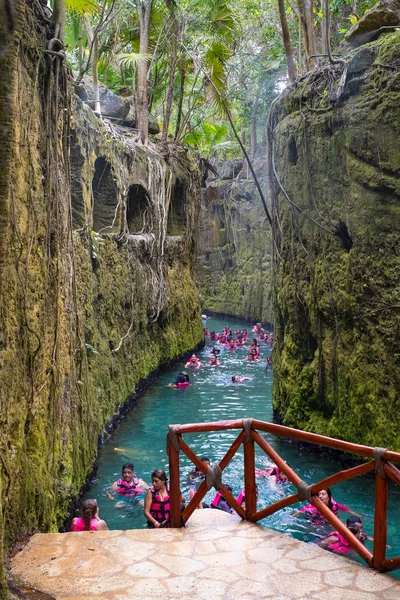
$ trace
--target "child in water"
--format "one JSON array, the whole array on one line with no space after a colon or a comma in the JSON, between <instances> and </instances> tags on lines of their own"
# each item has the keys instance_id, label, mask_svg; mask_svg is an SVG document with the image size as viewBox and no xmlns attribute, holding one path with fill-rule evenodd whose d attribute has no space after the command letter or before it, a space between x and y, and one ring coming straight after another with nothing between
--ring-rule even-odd
<instances>
[{"instance_id":1,"label":"child in water","mask_svg":"<svg viewBox=\"0 0 400 600\"><path fill-rule=\"evenodd\" d=\"M99 519L99 511L96 499L88 499L83 502L81 512L81 517L74 518L72 522L72 531L76 532L89 531L93 531L108 530L107 523L103 520Z\"/></svg>"},{"instance_id":2,"label":"child in water","mask_svg":"<svg viewBox=\"0 0 400 600\"><path fill-rule=\"evenodd\" d=\"M244 381L248 381L252 380L248 377L246 377L232 376L232 380L231 378L232 383L243 383Z\"/></svg>"}]
</instances>

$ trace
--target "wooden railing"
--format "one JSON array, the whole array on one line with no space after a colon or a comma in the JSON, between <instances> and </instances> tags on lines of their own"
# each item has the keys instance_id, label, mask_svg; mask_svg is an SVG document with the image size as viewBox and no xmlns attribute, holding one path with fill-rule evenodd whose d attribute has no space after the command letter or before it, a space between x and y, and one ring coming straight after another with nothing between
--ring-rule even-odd
<instances>
[{"instance_id":1,"label":"wooden railing","mask_svg":"<svg viewBox=\"0 0 400 600\"><path fill-rule=\"evenodd\" d=\"M171 527L180 527L184 525L204 497L210 487L216 487L230 505L243 519L255 522L299 501L308 500L350 544L369 566L380 571L389 571L400 568L400 557L386 559L388 489L388 479L392 479L396 484L400 486L400 470L388 461L400 462L400 453L384 449L365 446L335 439L253 419L170 426L167 438L167 450L169 457L171 516ZM338 517L318 498L317 493L323 489L366 473L375 471L374 543L372 553L355 537ZM306 484L260 434L259 431L299 441L306 442L342 451L373 460L336 473L312 485ZM291 495L260 510L256 506L255 455L255 442L288 478L297 489L297 493ZM223 431L221 430L239 430L239 434L217 467L207 467L184 440L182 436L191 433ZM245 510L238 502L218 478L243 443L244 449L244 484L246 497ZM181 450L206 477L182 514L180 506L180 473L179 454Z\"/></svg>"}]
</instances>

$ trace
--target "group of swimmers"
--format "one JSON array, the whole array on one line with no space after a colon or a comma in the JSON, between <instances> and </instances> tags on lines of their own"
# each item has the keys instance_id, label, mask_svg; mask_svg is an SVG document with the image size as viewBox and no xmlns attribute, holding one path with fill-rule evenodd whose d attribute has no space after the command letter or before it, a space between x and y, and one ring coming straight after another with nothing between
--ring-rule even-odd
<instances>
[{"instance_id":1,"label":"group of swimmers","mask_svg":"<svg viewBox=\"0 0 400 600\"><path fill-rule=\"evenodd\" d=\"M248 333L248 329L238 329L235 331L236 339L234 339L232 329L226 326L221 334L209 331L207 327L204 330L205 336L208 336L212 342L221 345L225 345L226 350L234 350L247 344ZM273 339L273 333L267 335L259 322L253 326L253 334L257 336L253 338L248 349L247 360L255 362L260 360L260 348L258 340L264 340L268 342L268 347L272 349ZM187 371L182 371L176 377L174 382L167 385L167 387L183 389L191 385L190 377ZM202 362L194 352L186 363L184 368L190 370L193 374L201 368ZM221 351L220 348L212 347L211 354L208 364L211 367L218 367L221 363L219 356ZM234 375L231 379L231 383L243 383L251 378ZM266 359L266 371L272 364L272 360L269 355Z\"/></svg>"},{"instance_id":2,"label":"group of swimmers","mask_svg":"<svg viewBox=\"0 0 400 600\"><path fill-rule=\"evenodd\" d=\"M125 463L122 468L121 478L114 482L106 493L109 499L116 502L116 506L124 504L128 500L144 498L143 507L148 526L152 528L170 527L170 490L166 473L160 468L151 473L151 486L135 475L133 463ZM96 531L108 529L106 522L99 517L99 510L96 500L90 499L83 502L81 516L72 520L72 531ZM318 493L319 498L336 516L340 510L351 514L346 523L347 527L361 542L374 540L363 533L361 517L347 507L335 501L332 497L331 491L327 488ZM205 328L205 332L215 344L225 345L227 350L233 350L247 343L248 331L239 329L235 331L236 339L233 338L232 330L226 326L221 334L211 333ZM319 546L338 553L347 553L351 551L351 546L340 532L333 531L320 540ZM247 359L255 361L260 359L260 351L258 340L265 341L272 347L274 334L266 335L260 323L253 326L254 337L249 348ZM286 475L275 465L270 465L264 469L256 469L255 474L257 478L268 478L268 486L276 488L288 482ZM292 514L293 518L303 513L315 526L326 522L321 512L311 503ZM234 511L222 494L218 490L209 505L203 502L197 508L211 508L233 513ZM196 469L188 475L190 499L194 496L199 484L206 478L202 469ZM191 384L188 372L183 370L169 387L184 388ZM201 362L195 353L186 362L185 368L195 371L200 370ZM216 367L220 365L220 348L212 347L209 366ZM246 503L245 490L241 489L236 501L245 509ZM232 383L242 383L251 379L235 375L231 378ZM210 464L209 458L204 456L201 459L207 469ZM181 507L184 507L185 499L181 494ZM266 363L267 368L272 364L269 356ZM232 488L226 484L228 491L232 494ZM258 498L258 486L256 492Z\"/></svg>"},{"instance_id":3,"label":"group of swimmers","mask_svg":"<svg viewBox=\"0 0 400 600\"><path fill-rule=\"evenodd\" d=\"M144 513L149 528L170 528L170 489L167 476L164 470L158 469L152 472L151 477L152 485L148 486L145 481L136 477L133 463L127 463L122 466L122 477L114 482L106 493L108 498L116 502L121 498L128 499L137 498L144 495ZM363 525L360 515L334 500L330 488L318 491L318 498L336 515L341 511L351 514L346 523L346 527L362 542L374 540L363 532ZM72 520L72 531L78 532L85 531L99 531L108 529L106 522L100 519L98 506L96 500L88 499L83 502L81 516ZM350 553L352 549L345 537L338 531L332 531L318 542L321 547L336 553L343 554ZM285 484L288 480L285 474L276 466L272 466L265 469L258 469L255 473L257 477L268 477L270 484L274 486ZM314 505L309 504L291 514L293 518L304 513L313 525L320 525L326 522L324 516ZM235 512L221 492L217 491L210 504L200 503L197 508L204 509L208 508L220 510L229 513ZM188 475L190 500L194 496L199 485L205 478L205 473L200 469L196 469ZM236 500L242 507L246 508L246 491L242 488ZM210 465L210 459L204 455L201 460L207 469ZM185 505L185 499L181 494L181 510ZM233 493L232 486L225 485L229 492ZM258 499L258 485L255 492Z\"/></svg>"},{"instance_id":4,"label":"group of swimmers","mask_svg":"<svg viewBox=\"0 0 400 600\"><path fill-rule=\"evenodd\" d=\"M131 463L127 463L122 466L122 474L121 478L114 482L106 493L107 497L118 505L118 501L122 498L127 499L136 499L144 494L144 512L149 528L159 528L170 527L170 510L169 487L167 477L165 473L162 469L158 469L152 472L151 477L152 485L150 486L143 480L135 476L134 465ZM96 531L108 529L106 522L99 518L99 510L96 500L92 499L83 501L81 513L81 517L73 519L72 524L72 531Z\"/></svg>"}]
</instances>

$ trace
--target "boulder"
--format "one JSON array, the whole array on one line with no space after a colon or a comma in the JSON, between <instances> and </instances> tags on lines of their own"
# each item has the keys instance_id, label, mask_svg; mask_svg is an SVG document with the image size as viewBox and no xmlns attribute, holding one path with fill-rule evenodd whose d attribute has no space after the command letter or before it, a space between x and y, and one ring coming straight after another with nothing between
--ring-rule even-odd
<instances>
[{"instance_id":1,"label":"boulder","mask_svg":"<svg viewBox=\"0 0 400 600\"><path fill-rule=\"evenodd\" d=\"M135 128L136 124L135 106L133 96L129 96L125 98L129 105L129 111L124 120L123 125ZM157 120L153 115L149 114L149 133L155 135L160 132L160 127Z\"/></svg>"},{"instance_id":2,"label":"boulder","mask_svg":"<svg viewBox=\"0 0 400 600\"><path fill-rule=\"evenodd\" d=\"M129 104L126 100L121 98L108 89L104 84L100 83L99 82L101 110L103 116L119 119L125 119L129 111ZM91 77L85 75L79 84L75 86L75 91L78 96L93 109L94 107L94 97L93 82Z\"/></svg>"},{"instance_id":3,"label":"boulder","mask_svg":"<svg viewBox=\"0 0 400 600\"><path fill-rule=\"evenodd\" d=\"M379 3L367 11L364 15L347 33L343 42L353 48L357 47L375 40L383 33L390 30L380 29L383 27L393 27L400 26L400 0L381 0Z\"/></svg>"},{"instance_id":4,"label":"boulder","mask_svg":"<svg viewBox=\"0 0 400 600\"><path fill-rule=\"evenodd\" d=\"M134 128L136 124L135 111L133 96L121 97L115 94L103 84L99 82L100 94L101 112L104 117L109 117L115 119L121 119L122 125ZM93 82L90 76L85 75L79 84L75 86L75 92L81 100L94 109L94 99ZM153 115L149 115L149 133L154 134L158 134L160 130L159 124Z\"/></svg>"}]
</instances>

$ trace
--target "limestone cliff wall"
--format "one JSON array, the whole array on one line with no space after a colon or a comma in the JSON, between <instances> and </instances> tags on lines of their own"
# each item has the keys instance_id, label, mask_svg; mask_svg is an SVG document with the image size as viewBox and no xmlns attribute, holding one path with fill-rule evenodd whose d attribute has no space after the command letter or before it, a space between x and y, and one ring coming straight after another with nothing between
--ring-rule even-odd
<instances>
[{"instance_id":1,"label":"limestone cliff wall","mask_svg":"<svg viewBox=\"0 0 400 600\"><path fill-rule=\"evenodd\" d=\"M49 33L38 12L40 4L16 2L16 18L12 25L14 40L1 55L8 83L0 88L2 144L1 232L0 349L0 547L6 550L20 534L57 529L92 467L103 428L144 378L161 364L200 344L203 338L198 292L193 276L200 193L199 171L181 147L145 148L137 145L134 138L124 138L124 131L98 119L71 94L68 71L62 61L45 51ZM6 597L4 573L0 572L0 597Z\"/></svg>"},{"instance_id":2,"label":"limestone cliff wall","mask_svg":"<svg viewBox=\"0 0 400 600\"><path fill-rule=\"evenodd\" d=\"M273 180L275 235L277 240L275 293L276 329L274 406L277 418L289 425L374 446L386 446L400 450L400 306L399 301L400 235L400 32L394 32L360 48L347 57L347 76L342 78L343 68L327 66L304 77L275 103L270 116L270 167Z\"/></svg>"},{"instance_id":3,"label":"limestone cliff wall","mask_svg":"<svg viewBox=\"0 0 400 600\"><path fill-rule=\"evenodd\" d=\"M273 323L272 298L272 258L271 231L255 185L242 160L221 161L215 165L220 178L210 178L204 191L199 226L199 277L203 309L257 321ZM266 161L257 161L256 166L258 177L264 190L267 189Z\"/></svg>"}]
</instances>

